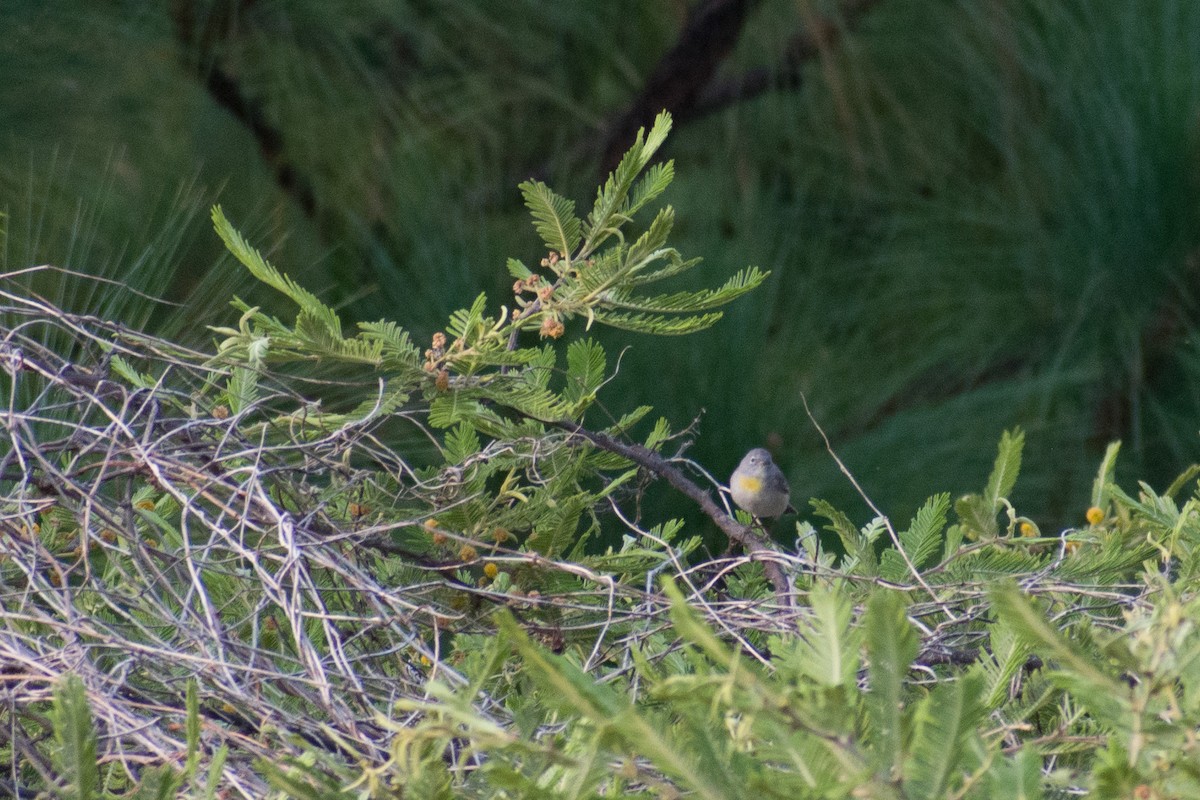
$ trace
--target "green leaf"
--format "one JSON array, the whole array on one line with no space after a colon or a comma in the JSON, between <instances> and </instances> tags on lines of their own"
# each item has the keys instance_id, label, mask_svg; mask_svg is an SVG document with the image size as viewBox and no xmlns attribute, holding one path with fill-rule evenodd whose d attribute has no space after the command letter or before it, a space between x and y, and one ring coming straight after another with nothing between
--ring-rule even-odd
<instances>
[{"instance_id":1,"label":"green leaf","mask_svg":"<svg viewBox=\"0 0 1200 800\"><path fill-rule=\"evenodd\" d=\"M413 343L410 334L393 321L382 320L375 322L358 322L361 339L378 343L378 351L383 360L382 367L389 370L403 369L408 370L419 370L421 362L420 351Z\"/></svg>"},{"instance_id":2,"label":"green leaf","mask_svg":"<svg viewBox=\"0 0 1200 800\"><path fill-rule=\"evenodd\" d=\"M435 428L449 428L461 422L468 422L479 430L488 433L488 428L484 424L495 425L505 423L494 410L486 406L477 399L451 392L437 397L430 402L429 415L429 424Z\"/></svg>"},{"instance_id":3,"label":"green leaf","mask_svg":"<svg viewBox=\"0 0 1200 800\"><path fill-rule=\"evenodd\" d=\"M852 556L856 554L862 545L857 527L853 523L848 516L827 501L817 498L811 498L810 504L816 514L828 520L828 524L823 526L823 529L835 533L839 538L845 551Z\"/></svg>"},{"instance_id":4,"label":"green leaf","mask_svg":"<svg viewBox=\"0 0 1200 800\"><path fill-rule=\"evenodd\" d=\"M340 320L332 308L325 305L314 295L301 287L266 261L257 250L250 246L224 215L221 206L213 206L212 218L216 232L229 250L256 278L289 297L307 314L319 322L320 326L334 339L342 339Z\"/></svg>"},{"instance_id":5,"label":"green leaf","mask_svg":"<svg viewBox=\"0 0 1200 800\"><path fill-rule=\"evenodd\" d=\"M465 422L461 422L445 435L445 459L448 464L458 464L479 451L480 447L480 441L475 429Z\"/></svg>"},{"instance_id":6,"label":"green leaf","mask_svg":"<svg viewBox=\"0 0 1200 800\"><path fill-rule=\"evenodd\" d=\"M968 494L958 499L954 506L963 530L980 539L994 539L1000 535L1000 528L996 518L1015 484L1020 468L1025 434L1019 427L1003 433L999 444L997 457L983 494Z\"/></svg>"},{"instance_id":7,"label":"green leaf","mask_svg":"<svg viewBox=\"0 0 1200 800\"><path fill-rule=\"evenodd\" d=\"M181 773L169 765L160 765L144 769L141 773L139 782L135 791L128 796L134 800L172 800L177 797L177 793L182 781Z\"/></svg>"},{"instance_id":8,"label":"green leaf","mask_svg":"<svg viewBox=\"0 0 1200 800\"><path fill-rule=\"evenodd\" d=\"M620 329L658 335L685 335L710 327L723 317L721 311L694 316L676 318L666 317L655 314L632 314L598 311L593 314L595 321Z\"/></svg>"},{"instance_id":9,"label":"green leaf","mask_svg":"<svg viewBox=\"0 0 1200 800\"><path fill-rule=\"evenodd\" d=\"M650 406L644 406L639 406L624 414L612 425L604 430L611 435L623 435L654 409Z\"/></svg>"},{"instance_id":10,"label":"green leaf","mask_svg":"<svg viewBox=\"0 0 1200 800\"><path fill-rule=\"evenodd\" d=\"M653 450L657 450L663 442L667 441L672 434L669 421L663 417L659 417L654 426L644 443L646 448Z\"/></svg>"},{"instance_id":11,"label":"green leaf","mask_svg":"<svg viewBox=\"0 0 1200 800\"><path fill-rule=\"evenodd\" d=\"M632 215L662 194L674 179L674 163L672 159L664 162L650 166L636 182L631 191L627 214Z\"/></svg>"},{"instance_id":12,"label":"green leaf","mask_svg":"<svg viewBox=\"0 0 1200 800\"><path fill-rule=\"evenodd\" d=\"M68 673L55 690L51 714L56 747L53 754L55 769L63 783L63 796L72 800L91 800L99 797L99 779L96 756L97 750L97 739L84 684L78 676Z\"/></svg>"},{"instance_id":13,"label":"green leaf","mask_svg":"<svg viewBox=\"0 0 1200 800\"><path fill-rule=\"evenodd\" d=\"M955 501L955 511L959 519L961 527L976 539L995 539L999 534L999 529L994 508L981 494L967 494Z\"/></svg>"},{"instance_id":14,"label":"green leaf","mask_svg":"<svg viewBox=\"0 0 1200 800\"><path fill-rule=\"evenodd\" d=\"M556 498L555 505L540 518L535 528L526 541L526 546L531 550L548 558L558 558L577 546L578 542L586 533L580 534L580 521L584 511L591 505L592 497L585 492L568 497Z\"/></svg>"},{"instance_id":15,"label":"green leaf","mask_svg":"<svg viewBox=\"0 0 1200 800\"><path fill-rule=\"evenodd\" d=\"M988 684L983 703L987 709L994 710L1008 700L1013 680L1024 667L1034 647L1029 637L1020 636L1012 627L1007 616L1002 616L989 626L988 634L989 646L980 654L979 665Z\"/></svg>"},{"instance_id":16,"label":"green leaf","mask_svg":"<svg viewBox=\"0 0 1200 800\"><path fill-rule=\"evenodd\" d=\"M875 768L883 771L889 780L898 775L903 761L904 721L904 682L919 649L919 640L906 614L906 604L898 592L879 589L869 598L863 622L868 662L869 691L866 697L867 712L873 734L870 740Z\"/></svg>"},{"instance_id":17,"label":"green leaf","mask_svg":"<svg viewBox=\"0 0 1200 800\"><path fill-rule=\"evenodd\" d=\"M925 566L942 550L946 519L950 504L948 492L931 497L919 510L908 530L899 534L900 541L914 567L920 569ZM884 550L881 559L882 575L889 580L902 581L911 576L909 568L902 557L894 549Z\"/></svg>"},{"instance_id":18,"label":"green leaf","mask_svg":"<svg viewBox=\"0 0 1200 800\"><path fill-rule=\"evenodd\" d=\"M649 227L626 251L622 273L627 275L635 273L652 261L665 256L667 252L677 255L674 250L663 250L674 223L674 210L668 206L660 209Z\"/></svg>"},{"instance_id":19,"label":"green leaf","mask_svg":"<svg viewBox=\"0 0 1200 800\"><path fill-rule=\"evenodd\" d=\"M1126 744L1114 737L1109 739L1107 746L1097 751L1093 773L1093 787L1098 797L1105 798L1125 798L1138 796L1137 787L1146 781L1146 776L1142 775L1131 758Z\"/></svg>"},{"instance_id":20,"label":"green leaf","mask_svg":"<svg viewBox=\"0 0 1200 800\"><path fill-rule=\"evenodd\" d=\"M591 338L572 342L568 347L567 356L567 373L563 396L564 401L574 406L586 405L592 400L605 379L606 357L603 347Z\"/></svg>"},{"instance_id":21,"label":"green leaf","mask_svg":"<svg viewBox=\"0 0 1200 800\"><path fill-rule=\"evenodd\" d=\"M1108 487L1113 483L1113 476L1115 468L1115 464L1121 445L1121 441L1109 443L1099 468L1097 476L1093 484L1091 502L1092 506L1103 508L1106 500Z\"/></svg>"},{"instance_id":22,"label":"green leaf","mask_svg":"<svg viewBox=\"0 0 1200 800\"><path fill-rule=\"evenodd\" d=\"M964 528L961 524L949 525L946 530L944 538L944 546L941 558L942 561L947 561L960 551L964 537Z\"/></svg>"},{"instance_id":23,"label":"green leaf","mask_svg":"<svg viewBox=\"0 0 1200 800\"><path fill-rule=\"evenodd\" d=\"M530 382L506 382L494 383L480 389L480 394L507 408L515 410L523 415L534 419L547 421L563 419L570 415L570 410L556 393Z\"/></svg>"},{"instance_id":24,"label":"green leaf","mask_svg":"<svg viewBox=\"0 0 1200 800\"><path fill-rule=\"evenodd\" d=\"M657 115L640 154L642 165L637 168L639 172L664 142L672 127L672 118L669 112L664 110ZM641 129L636 139L641 139Z\"/></svg>"},{"instance_id":25,"label":"green leaf","mask_svg":"<svg viewBox=\"0 0 1200 800\"><path fill-rule=\"evenodd\" d=\"M998 454L984 493L984 499L991 507L993 515L1000 510L1001 499L1008 497L1017 479L1020 468L1025 435L1019 427L1003 433L998 448Z\"/></svg>"},{"instance_id":26,"label":"green leaf","mask_svg":"<svg viewBox=\"0 0 1200 800\"><path fill-rule=\"evenodd\" d=\"M1042 768L1044 759L1035 746L1025 745L1011 758L998 757L992 764L986 776L987 790L979 795L994 800L1040 800L1044 797Z\"/></svg>"},{"instance_id":27,"label":"green leaf","mask_svg":"<svg viewBox=\"0 0 1200 800\"><path fill-rule=\"evenodd\" d=\"M154 389L160 381L148 373L140 373L128 362L119 355L113 354L110 358L110 365L113 371L134 387L142 389Z\"/></svg>"},{"instance_id":28,"label":"green leaf","mask_svg":"<svg viewBox=\"0 0 1200 800\"><path fill-rule=\"evenodd\" d=\"M535 227L543 241L550 250L560 254L565 258L570 256L579 245L581 238L581 221L574 215L575 203L556 194L545 184L539 181L525 181L519 185L526 205L530 210L535 222Z\"/></svg>"},{"instance_id":29,"label":"green leaf","mask_svg":"<svg viewBox=\"0 0 1200 800\"><path fill-rule=\"evenodd\" d=\"M660 281L683 273L703 262L701 258L682 259L677 256L672 256L665 265L648 270L644 270L634 275L629 276L622 281L623 286L632 287Z\"/></svg>"},{"instance_id":30,"label":"green leaf","mask_svg":"<svg viewBox=\"0 0 1200 800\"><path fill-rule=\"evenodd\" d=\"M206 800L215 800L217 790L221 785L221 780L224 770L224 765L228 755L228 744L221 744L214 753L207 772L207 777L205 795Z\"/></svg>"},{"instance_id":31,"label":"green leaf","mask_svg":"<svg viewBox=\"0 0 1200 800\"><path fill-rule=\"evenodd\" d=\"M1186 486L1200 476L1200 464L1193 464L1180 474L1163 493L1163 497L1173 498Z\"/></svg>"},{"instance_id":32,"label":"green leaf","mask_svg":"<svg viewBox=\"0 0 1200 800\"><path fill-rule=\"evenodd\" d=\"M614 291L604 296L605 306L650 312L669 313L692 313L710 309L724 305L759 286L769 274L761 272L756 268L752 267L738 272L717 289L679 292L674 294L649 297L634 296L627 291Z\"/></svg>"},{"instance_id":33,"label":"green leaf","mask_svg":"<svg viewBox=\"0 0 1200 800\"><path fill-rule=\"evenodd\" d=\"M972 670L956 680L940 682L930 694L921 701L915 714L911 744L904 765L904 788L906 796L916 798L943 798L957 784L960 777L972 770L966 760L968 745L984 715L984 710L979 701L984 682L977 671Z\"/></svg>"},{"instance_id":34,"label":"green leaf","mask_svg":"<svg viewBox=\"0 0 1200 800\"><path fill-rule=\"evenodd\" d=\"M996 612L1021 636L1027 638L1047 662L1056 662L1060 670L1053 675L1056 683L1067 687L1075 693L1077 699L1103 720L1113 721L1123 719L1128 710L1127 687L1109 674L1100 664L1080 648L1076 642L1069 641L1047 622L1045 615L1030 602L1012 582L996 584L989 592L989 597Z\"/></svg>"},{"instance_id":35,"label":"green leaf","mask_svg":"<svg viewBox=\"0 0 1200 800\"><path fill-rule=\"evenodd\" d=\"M512 645L520 657L524 673L540 687L546 700L553 703L564 716L586 718L596 727L618 737L634 752L648 760L665 774L678 780L698 797L714 800L735 800L740 794L730 775L725 774L718 760L698 758L676 746L670 727L658 724L648 715L643 715L623 697L610 688L596 681L565 658L549 653L534 644L506 611L500 611L496 620L500 632Z\"/></svg>"},{"instance_id":36,"label":"green leaf","mask_svg":"<svg viewBox=\"0 0 1200 800\"><path fill-rule=\"evenodd\" d=\"M664 111L658 115L648 136L643 129L639 129L634 142L604 185L598 192L596 201L584 227L585 243L580 255L585 257L593 252L627 220L631 209L626 203L630 189L636 177L647 165L670 131L672 122L670 114ZM641 195L638 200L645 202L649 196Z\"/></svg>"},{"instance_id":37,"label":"green leaf","mask_svg":"<svg viewBox=\"0 0 1200 800\"><path fill-rule=\"evenodd\" d=\"M519 280L523 280L528 278L534 273L520 261L514 258L507 258L506 267L511 276Z\"/></svg>"},{"instance_id":38,"label":"green leaf","mask_svg":"<svg viewBox=\"0 0 1200 800\"><path fill-rule=\"evenodd\" d=\"M452 312L447 325L447 332L452 339L462 339L469 344L474 342L483 326L487 302L486 293L480 293L475 299L470 309L460 309Z\"/></svg>"},{"instance_id":39,"label":"green leaf","mask_svg":"<svg viewBox=\"0 0 1200 800\"><path fill-rule=\"evenodd\" d=\"M807 627L803 627L796 647L801 655L798 665L803 672L821 686L853 688L859 663L859 652L862 634L861 629L851 627L852 604L848 596L832 588L815 588L810 596L812 616Z\"/></svg>"},{"instance_id":40,"label":"green leaf","mask_svg":"<svg viewBox=\"0 0 1200 800\"><path fill-rule=\"evenodd\" d=\"M187 684L185 701L186 715L187 753L184 772L189 779L194 778L199 762L200 737L201 731L197 683L194 678L189 680Z\"/></svg>"},{"instance_id":41,"label":"green leaf","mask_svg":"<svg viewBox=\"0 0 1200 800\"><path fill-rule=\"evenodd\" d=\"M250 407L258 398L258 370L241 366L234 366L231 371L227 383L225 394L230 410L235 414L241 413Z\"/></svg>"}]
</instances>

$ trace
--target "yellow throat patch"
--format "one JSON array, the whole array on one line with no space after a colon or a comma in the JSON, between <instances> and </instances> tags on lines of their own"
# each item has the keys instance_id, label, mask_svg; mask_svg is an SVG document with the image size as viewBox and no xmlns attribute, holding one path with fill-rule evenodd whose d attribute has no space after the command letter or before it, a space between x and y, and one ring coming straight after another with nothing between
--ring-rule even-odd
<instances>
[{"instance_id":1,"label":"yellow throat patch","mask_svg":"<svg viewBox=\"0 0 1200 800\"><path fill-rule=\"evenodd\" d=\"M747 492L756 493L762 489L762 481L756 477L746 476L739 476L737 479L738 488Z\"/></svg>"}]
</instances>

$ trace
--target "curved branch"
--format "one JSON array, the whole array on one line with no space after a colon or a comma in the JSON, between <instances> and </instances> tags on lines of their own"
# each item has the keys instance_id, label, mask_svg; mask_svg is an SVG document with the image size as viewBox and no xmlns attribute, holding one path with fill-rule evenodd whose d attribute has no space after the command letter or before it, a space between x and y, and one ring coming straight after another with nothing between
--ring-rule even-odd
<instances>
[{"instance_id":1,"label":"curved branch","mask_svg":"<svg viewBox=\"0 0 1200 800\"><path fill-rule=\"evenodd\" d=\"M758 556L779 600L786 606L790 605L791 597L789 582L781 567L771 558L761 558L762 555L776 552L769 538L759 530L742 524L725 512L713 499L709 492L686 477L683 472L658 453L641 445L622 442L605 433L591 431L576 423L563 420L546 423L580 436L599 448L626 458L667 481L670 485L695 502L708 517L733 541L742 545L753 559Z\"/></svg>"},{"instance_id":2,"label":"curved branch","mask_svg":"<svg viewBox=\"0 0 1200 800\"><path fill-rule=\"evenodd\" d=\"M614 170L641 126L646 128L662 109L685 116L714 73L736 44L754 1L750 0L705 0L690 12L676 43L660 60L647 79L643 88L623 115L611 128L604 145L601 167L604 174Z\"/></svg>"},{"instance_id":3,"label":"curved branch","mask_svg":"<svg viewBox=\"0 0 1200 800\"><path fill-rule=\"evenodd\" d=\"M228 111L252 136L263 159L273 171L276 183L283 192L294 199L308 217L314 217L317 205L316 196L309 180L303 176L286 156L282 131L270 122L263 106L246 95L236 77L216 63L212 50L220 29L225 22L220 16L203 24L198 23L192 3L178 1L173 4L172 17L185 65L201 79L205 90L216 104ZM242 0L240 7L243 11L253 4L254 0ZM194 59L188 55L193 48L198 52Z\"/></svg>"},{"instance_id":4,"label":"curved branch","mask_svg":"<svg viewBox=\"0 0 1200 800\"><path fill-rule=\"evenodd\" d=\"M792 37L780 64L773 67L761 67L749 70L740 76L707 86L688 107L679 110L677 117L681 123L705 117L740 102L752 99L771 90L794 90L802 86L804 65L837 42L864 15L881 0L847 0L842 6L840 15L836 18L813 15L806 29Z\"/></svg>"}]
</instances>

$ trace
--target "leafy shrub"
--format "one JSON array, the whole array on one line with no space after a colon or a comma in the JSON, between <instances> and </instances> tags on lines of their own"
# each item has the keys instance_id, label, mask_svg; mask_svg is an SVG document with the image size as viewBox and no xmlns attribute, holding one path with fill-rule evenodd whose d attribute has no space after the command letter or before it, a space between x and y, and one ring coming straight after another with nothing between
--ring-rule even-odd
<instances>
[{"instance_id":1,"label":"leafy shrub","mask_svg":"<svg viewBox=\"0 0 1200 800\"><path fill-rule=\"evenodd\" d=\"M1188 589L1197 572L1198 509L1193 468L1160 494L1143 485L1136 499L1114 484L1115 444L1100 466L1085 524L1047 535L1010 502L1025 444L1020 430L1004 434L990 479L978 495L933 495L901 531L882 513L861 525L821 499L810 504L824 531L799 521L793 543L778 544L722 502L705 470L683 456L688 437L642 407L611 411L598 399L615 368L599 343L568 335L567 325L608 325L650 334L682 334L716 324L721 306L762 284L764 272L743 269L717 288L645 295L644 286L683 275L696 264L667 245L674 214L661 208L636 238L625 233L674 176L671 163L651 163L670 125L663 115L600 189L590 216L536 181L520 187L548 254L537 269L510 260L515 298L495 313L482 295L421 348L395 322L368 323L346 336L334 311L262 258L216 208L216 231L252 275L291 298L299 310L290 324L239 301L242 317L209 355L10 293L4 353L8 396L33 398L2 416L11 451L2 457L0 646L13 690L5 715L12 795L47 788L63 796L254 796L573 797L613 796L790 797L1169 797L1195 794L1197 606ZM703 557L699 533L654 517L647 485L659 478L694 501L737 548L721 558ZM70 340L70 359L27 331L45 325ZM615 529L620 546L599 544Z\"/></svg>"}]
</instances>

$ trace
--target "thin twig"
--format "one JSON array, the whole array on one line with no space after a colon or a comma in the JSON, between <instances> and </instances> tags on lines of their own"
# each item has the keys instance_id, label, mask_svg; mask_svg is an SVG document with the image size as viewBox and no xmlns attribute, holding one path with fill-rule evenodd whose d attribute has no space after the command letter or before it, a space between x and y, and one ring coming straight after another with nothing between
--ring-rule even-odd
<instances>
[{"instance_id":1,"label":"thin twig","mask_svg":"<svg viewBox=\"0 0 1200 800\"><path fill-rule=\"evenodd\" d=\"M729 538L745 547L750 556L763 563L764 571L775 590L778 599L786 606L791 605L791 588L786 576L778 564L760 556L776 552L767 536L754 528L741 524L719 507L708 492L690 480L676 467L656 452L638 444L622 442L602 432L591 431L574 422L562 420L548 423L586 439L601 449L623 456L660 477L697 504L700 508Z\"/></svg>"}]
</instances>

